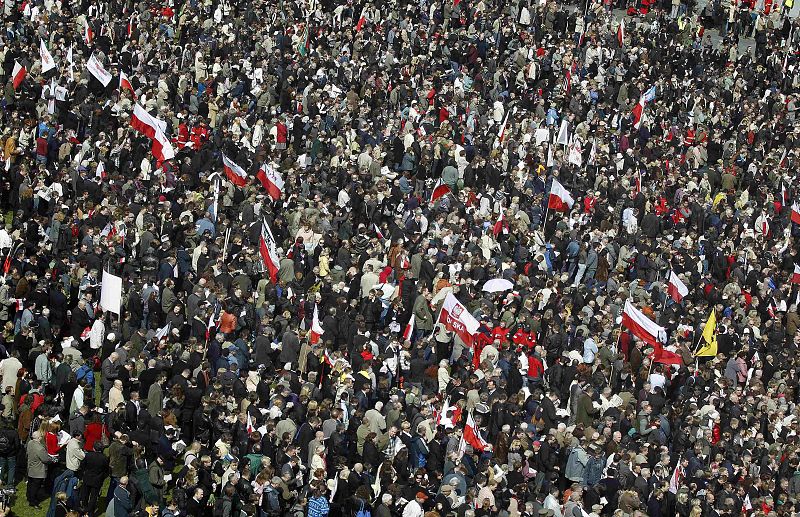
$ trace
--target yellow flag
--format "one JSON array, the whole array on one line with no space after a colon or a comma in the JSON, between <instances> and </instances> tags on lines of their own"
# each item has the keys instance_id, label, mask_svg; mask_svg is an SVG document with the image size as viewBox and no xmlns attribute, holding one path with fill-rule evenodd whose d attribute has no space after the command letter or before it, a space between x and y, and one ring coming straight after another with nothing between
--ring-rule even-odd
<instances>
[{"instance_id":1,"label":"yellow flag","mask_svg":"<svg viewBox=\"0 0 800 517\"><path fill-rule=\"evenodd\" d=\"M716 315L713 309L703 330L702 337L706 344L698 350L694 355L698 357L711 357L716 356L718 350L716 330Z\"/></svg>"},{"instance_id":2,"label":"yellow flag","mask_svg":"<svg viewBox=\"0 0 800 517\"><path fill-rule=\"evenodd\" d=\"M726 194L723 192L719 192L714 198L713 203L713 207L717 208L716 207L722 200L726 198Z\"/></svg>"}]
</instances>

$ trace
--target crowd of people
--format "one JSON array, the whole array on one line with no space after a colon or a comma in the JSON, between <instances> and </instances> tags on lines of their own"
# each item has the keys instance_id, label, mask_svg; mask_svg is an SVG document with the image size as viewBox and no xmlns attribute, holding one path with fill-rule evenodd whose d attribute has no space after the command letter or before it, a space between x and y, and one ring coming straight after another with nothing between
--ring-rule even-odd
<instances>
[{"instance_id":1,"label":"crowd of people","mask_svg":"<svg viewBox=\"0 0 800 517\"><path fill-rule=\"evenodd\" d=\"M179 2L4 0L0 44L2 207L0 305L0 501L11 499L1 514L48 508L47 516L382 517L790 516L800 513L798 307L800 276L797 103L800 32L790 15L794 0L587 0L582 2L469 0L418 1L214 0ZM120 279L119 308L108 302L111 279Z\"/></svg>"}]
</instances>

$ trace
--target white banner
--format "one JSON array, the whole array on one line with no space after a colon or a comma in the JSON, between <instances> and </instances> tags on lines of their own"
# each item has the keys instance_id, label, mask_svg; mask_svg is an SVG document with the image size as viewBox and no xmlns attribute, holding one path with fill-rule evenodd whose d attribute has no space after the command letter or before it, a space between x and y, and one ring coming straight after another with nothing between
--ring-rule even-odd
<instances>
[{"instance_id":1,"label":"white banner","mask_svg":"<svg viewBox=\"0 0 800 517\"><path fill-rule=\"evenodd\" d=\"M102 83L104 87L108 86L112 79L112 75L108 72L96 58L93 54L92 55L87 62L87 69L98 81Z\"/></svg>"},{"instance_id":2,"label":"white banner","mask_svg":"<svg viewBox=\"0 0 800 517\"><path fill-rule=\"evenodd\" d=\"M104 270L102 278L100 302L100 306L104 311L108 311L120 315L121 311L122 291L122 278Z\"/></svg>"},{"instance_id":3,"label":"white banner","mask_svg":"<svg viewBox=\"0 0 800 517\"><path fill-rule=\"evenodd\" d=\"M444 324L447 329L456 333L467 345L472 346L472 340L479 327L479 323L470 313L463 304L462 305L452 293L448 293L444 301L439 317L438 321Z\"/></svg>"}]
</instances>

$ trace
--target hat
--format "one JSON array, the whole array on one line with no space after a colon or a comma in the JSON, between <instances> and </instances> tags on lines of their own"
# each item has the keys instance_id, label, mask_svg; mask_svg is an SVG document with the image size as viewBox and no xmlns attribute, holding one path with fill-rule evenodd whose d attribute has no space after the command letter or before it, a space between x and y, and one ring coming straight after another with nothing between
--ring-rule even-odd
<instances>
[{"instance_id":1,"label":"hat","mask_svg":"<svg viewBox=\"0 0 800 517\"><path fill-rule=\"evenodd\" d=\"M421 491L420 491L418 492L417 492L415 497L419 499L423 499L424 500L428 499L428 495Z\"/></svg>"}]
</instances>

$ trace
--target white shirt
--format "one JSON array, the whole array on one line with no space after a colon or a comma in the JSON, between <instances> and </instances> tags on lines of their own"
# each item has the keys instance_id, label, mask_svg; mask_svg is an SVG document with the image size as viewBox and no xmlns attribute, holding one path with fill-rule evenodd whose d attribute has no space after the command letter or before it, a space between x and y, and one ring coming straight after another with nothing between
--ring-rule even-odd
<instances>
[{"instance_id":1,"label":"white shirt","mask_svg":"<svg viewBox=\"0 0 800 517\"><path fill-rule=\"evenodd\" d=\"M408 502L405 507L402 516L405 517L423 517L424 513L421 507L415 499Z\"/></svg>"},{"instance_id":2,"label":"white shirt","mask_svg":"<svg viewBox=\"0 0 800 517\"><path fill-rule=\"evenodd\" d=\"M84 405L84 391L82 387L79 386L75 388L73 393L71 406L69 411L73 412Z\"/></svg>"}]
</instances>

